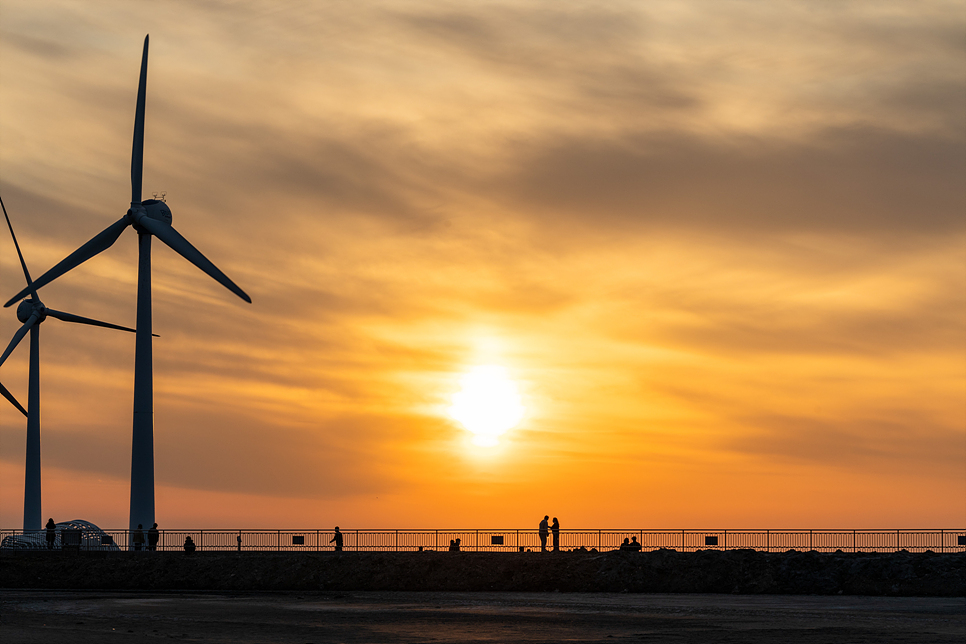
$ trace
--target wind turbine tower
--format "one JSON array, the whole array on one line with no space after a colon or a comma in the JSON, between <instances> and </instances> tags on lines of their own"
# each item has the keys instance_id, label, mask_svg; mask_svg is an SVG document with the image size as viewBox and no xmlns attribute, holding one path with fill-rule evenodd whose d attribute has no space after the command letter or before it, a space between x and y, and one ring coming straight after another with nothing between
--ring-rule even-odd
<instances>
[{"instance_id":1,"label":"wind turbine tower","mask_svg":"<svg viewBox=\"0 0 966 644\"><path fill-rule=\"evenodd\" d=\"M48 271L34 282L34 287L38 289L113 245L129 225L138 233L139 258L138 263L137 312L130 510L129 523L131 531L139 524L147 527L155 522L153 392L151 265L151 241L154 236L248 303L251 298L171 226L172 214L166 203L155 199L141 200L142 184L146 85L149 37L144 40L136 109L131 167L132 196L129 210L123 217L94 237ZM29 291L25 288L3 306L10 306Z\"/></svg>"},{"instance_id":2,"label":"wind turbine tower","mask_svg":"<svg viewBox=\"0 0 966 644\"><path fill-rule=\"evenodd\" d=\"M0 359L1 366L29 331L30 337L28 384L28 409L24 409L8 391L0 385L3 395L16 407L27 416L27 426L24 501L24 531L39 531L42 527L40 391L40 324L50 317L65 321L132 332L136 330L47 308L39 299L35 285L32 281L4 204L0 198L0 204L17 251L31 298L23 300L17 310L18 318L23 324L14 335Z\"/></svg>"}]
</instances>

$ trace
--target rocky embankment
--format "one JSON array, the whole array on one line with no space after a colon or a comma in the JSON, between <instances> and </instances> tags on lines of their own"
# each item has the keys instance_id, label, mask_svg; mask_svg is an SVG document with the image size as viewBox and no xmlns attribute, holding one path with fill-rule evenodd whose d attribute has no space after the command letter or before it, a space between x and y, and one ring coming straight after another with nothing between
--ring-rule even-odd
<instances>
[{"instance_id":1,"label":"rocky embankment","mask_svg":"<svg viewBox=\"0 0 966 644\"><path fill-rule=\"evenodd\" d=\"M682 552L662 550L644 553L609 552L513 553L432 552L260 553L171 552L126 553L7 552L0 555L0 588L263 591L268 590L382 591L496 591L785 594L827 594L954 597L966 596L966 553L833 553L802 552L766 553L746 550Z\"/></svg>"}]
</instances>

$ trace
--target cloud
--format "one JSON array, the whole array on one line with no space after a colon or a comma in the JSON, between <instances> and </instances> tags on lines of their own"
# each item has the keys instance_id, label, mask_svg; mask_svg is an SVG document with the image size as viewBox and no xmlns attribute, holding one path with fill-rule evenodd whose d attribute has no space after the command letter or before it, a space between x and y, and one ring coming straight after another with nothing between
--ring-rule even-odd
<instances>
[{"instance_id":1,"label":"cloud","mask_svg":"<svg viewBox=\"0 0 966 644\"><path fill-rule=\"evenodd\" d=\"M487 186L493 193L513 198L506 207L536 213L548 227L563 219L589 226L614 226L639 231L694 229L739 237L764 233L864 234L873 237L900 235L945 235L961 229L961 217L966 201L957 178L966 173L966 153L963 141L909 136L871 129L823 132L808 144L742 139L722 143L675 135L631 137L621 140L574 140L521 151L518 167Z\"/></svg>"},{"instance_id":2,"label":"cloud","mask_svg":"<svg viewBox=\"0 0 966 644\"><path fill-rule=\"evenodd\" d=\"M893 464L927 482L931 458L947 473L962 451L951 437L961 428L964 170L962 12L953 6L636 3L379 3L333 4L160 2L146 8L106 2L96 10L66 1L39 13L31 3L6 3L0 54L5 99L0 105L0 187L35 277L122 215L128 206L131 127L141 37L152 32L144 192L166 191L175 227L254 298L250 307L156 241L153 262L158 477L170 486L244 495L343 500L390 490L419 524L468 491L493 517L529 512L518 496L522 485L550 504L578 498L597 515L625 516L622 506L606 506L586 480L637 481L682 492L672 505L697 504L710 481L741 480L760 487L776 461L804 478L835 469L836 485L847 481L850 462L869 489L886 489ZM127 478L133 348L127 337L53 323L44 326L43 362L45 457L56 466ZM532 407L528 422L491 462L466 450L443 410L461 370L474 364L503 363L519 374ZM136 244L128 231L114 247L43 289L44 302L55 308L128 325L134 323ZM24 398L27 360L22 348L2 367L2 382ZM19 464L20 420L4 415L2 459ZM3 252L0 285L8 297L21 286L15 254ZM539 483L545 469L568 478L566 494ZM9 310L0 319L0 338L10 338L18 324Z\"/></svg>"},{"instance_id":3,"label":"cloud","mask_svg":"<svg viewBox=\"0 0 966 644\"><path fill-rule=\"evenodd\" d=\"M403 477L396 456L385 447L412 433L412 426L421 422L418 418L382 417L361 415L320 419L296 429L253 417L249 411L238 415L209 405L172 401L157 414L155 428L156 483L205 490L303 498L335 498L388 490L399 493L412 484L412 476ZM124 480L130 472L130 428L74 425L68 429L53 426L44 430L44 467L71 469ZM3 427L3 442L22 445L21 432ZM22 463L22 454L6 453L3 460L17 464ZM158 402L166 402L163 396L158 396Z\"/></svg>"},{"instance_id":4,"label":"cloud","mask_svg":"<svg viewBox=\"0 0 966 644\"><path fill-rule=\"evenodd\" d=\"M25 34L7 32L3 34L4 39L14 47L32 56L57 59L62 61L71 56L82 52L80 46L70 47L63 43L50 38L39 37Z\"/></svg>"},{"instance_id":5,"label":"cloud","mask_svg":"<svg viewBox=\"0 0 966 644\"><path fill-rule=\"evenodd\" d=\"M891 417L875 418L828 419L801 417L775 416L746 417L740 420L748 429L741 435L724 441L724 447L749 455L760 456L780 462L807 462L821 466L857 469L898 470L906 474L911 471L938 470L951 477L963 473L962 454L962 435L959 428L938 423L911 410L905 412L897 410Z\"/></svg>"}]
</instances>

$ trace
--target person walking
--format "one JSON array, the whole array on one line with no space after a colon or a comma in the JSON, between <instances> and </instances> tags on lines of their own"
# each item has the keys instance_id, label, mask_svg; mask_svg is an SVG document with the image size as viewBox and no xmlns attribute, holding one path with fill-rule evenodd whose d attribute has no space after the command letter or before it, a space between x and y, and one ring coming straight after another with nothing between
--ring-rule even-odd
<instances>
[{"instance_id":1,"label":"person walking","mask_svg":"<svg viewBox=\"0 0 966 644\"><path fill-rule=\"evenodd\" d=\"M334 531L334 538L328 543L335 543L334 551L341 552L343 549L343 535L340 530L338 526L335 526Z\"/></svg>"},{"instance_id":2,"label":"person walking","mask_svg":"<svg viewBox=\"0 0 966 644\"><path fill-rule=\"evenodd\" d=\"M52 518L49 519L45 526L46 532L46 542L48 550L52 550L56 539L56 526Z\"/></svg>"},{"instance_id":3,"label":"person walking","mask_svg":"<svg viewBox=\"0 0 966 644\"><path fill-rule=\"evenodd\" d=\"M132 538L132 542L135 551L139 551L143 548L145 540L142 524L138 524L137 529L133 531Z\"/></svg>"},{"instance_id":4,"label":"person walking","mask_svg":"<svg viewBox=\"0 0 966 644\"><path fill-rule=\"evenodd\" d=\"M147 537L147 549L150 551L156 551L160 536L157 523L154 523L152 527L148 530Z\"/></svg>"},{"instance_id":5,"label":"person walking","mask_svg":"<svg viewBox=\"0 0 966 644\"><path fill-rule=\"evenodd\" d=\"M540 538L541 544L541 552L547 552L547 541L549 534L549 529L548 525L549 515L545 515L543 519L539 524L539 529L538 533Z\"/></svg>"},{"instance_id":6,"label":"person walking","mask_svg":"<svg viewBox=\"0 0 966 644\"><path fill-rule=\"evenodd\" d=\"M555 516L550 527L552 534L553 552L559 552L560 540L560 528L558 520Z\"/></svg>"}]
</instances>

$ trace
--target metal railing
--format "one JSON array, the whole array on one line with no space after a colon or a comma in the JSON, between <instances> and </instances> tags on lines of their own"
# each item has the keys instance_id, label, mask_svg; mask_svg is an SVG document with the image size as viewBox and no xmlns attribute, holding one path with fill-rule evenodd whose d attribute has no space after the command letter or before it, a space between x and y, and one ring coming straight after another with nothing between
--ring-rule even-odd
<instances>
[{"instance_id":1,"label":"metal railing","mask_svg":"<svg viewBox=\"0 0 966 644\"><path fill-rule=\"evenodd\" d=\"M844 552L961 552L966 551L966 529L851 530L701 530L586 529L559 531L559 549L564 550L583 549L600 551L619 550L625 539L636 540L645 552L665 548L681 551L750 549L767 552L799 551ZM343 551L391 552L430 550L449 550L451 542L459 539L460 551L490 552L541 551L540 532L532 529L453 529L431 530L359 529L343 531ZM335 550L334 530L212 530L159 530L157 544L151 548L148 531L144 530L143 550L184 551L188 538L197 551L280 552L322 552ZM70 548L87 551L136 549L129 530L104 530L82 534L83 538L61 539L59 531L53 549ZM26 532L22 530L0 529L3 549L46 549L45 531ZM547 539L547 549L553 549L553 535Z\"/></svg>"}]
</instances>

